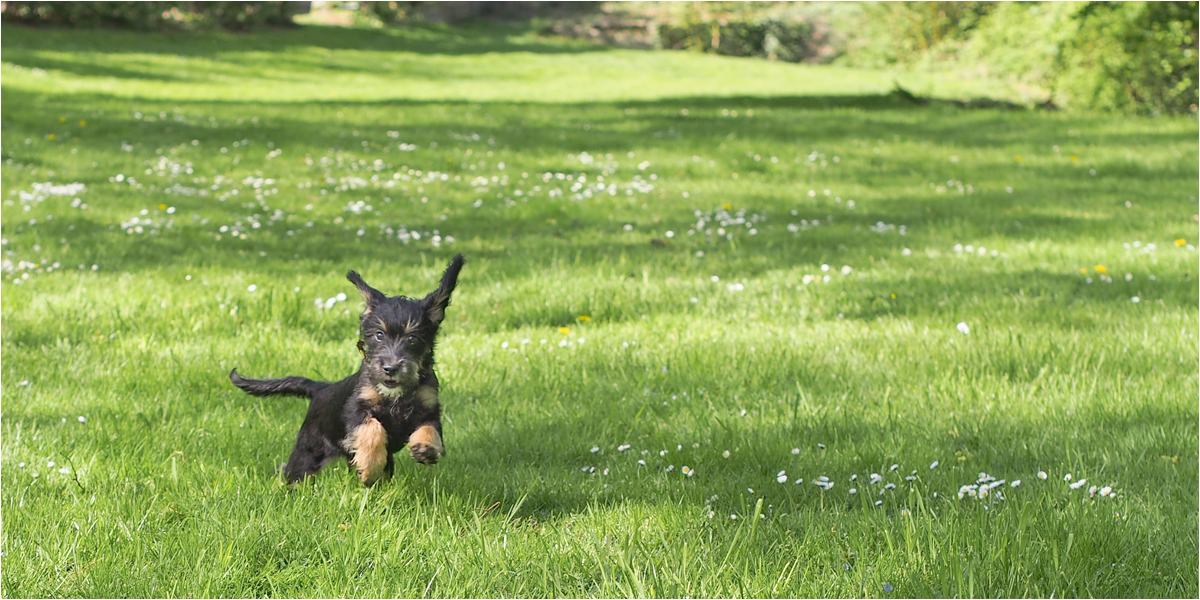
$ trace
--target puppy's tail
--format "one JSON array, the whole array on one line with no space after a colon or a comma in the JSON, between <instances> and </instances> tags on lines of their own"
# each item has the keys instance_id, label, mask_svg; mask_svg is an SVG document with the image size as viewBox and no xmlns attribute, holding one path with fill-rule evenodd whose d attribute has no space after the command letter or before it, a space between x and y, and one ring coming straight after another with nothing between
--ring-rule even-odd
<instances>
[{"instance_id":1,"label":"puppy's tail","mask_svg":"<svg viewBox=\"0 0 1200 600\"><path fill-rule=\"evenodd\" d=\"M285 395L298 396L312 398L315 393L327 387L327 383L313 381L304 377L292 376L283 378L262 380L242 378L234 368L229 376L232 383L247 393L256 396Z\"/></svg>"}]
</instances>

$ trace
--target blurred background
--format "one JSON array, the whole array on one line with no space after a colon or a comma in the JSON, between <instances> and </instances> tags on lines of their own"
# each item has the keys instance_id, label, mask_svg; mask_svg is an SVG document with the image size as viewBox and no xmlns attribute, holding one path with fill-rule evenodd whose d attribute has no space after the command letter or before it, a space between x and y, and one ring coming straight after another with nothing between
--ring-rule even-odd
<instances>
[{"instance_id":1,"label":"blurred background","mask_svg":"<svg viewBox=\"0 0 1200 600\"><path fill-rule=\"evenodd\" d=\"M958 78L1000 80L1012 91L1002 100L1057 109L1111 111L1140 114L1195 113L1197 109L1197 2L409 2L3 2L4 22L51 27L121 28L162 31L219 29L245 31L312 25L370 28L417 28L492 27L541 36L585 39L601 45L755 57L765 60L930 72Z\"/></svg>"}]
</instances>

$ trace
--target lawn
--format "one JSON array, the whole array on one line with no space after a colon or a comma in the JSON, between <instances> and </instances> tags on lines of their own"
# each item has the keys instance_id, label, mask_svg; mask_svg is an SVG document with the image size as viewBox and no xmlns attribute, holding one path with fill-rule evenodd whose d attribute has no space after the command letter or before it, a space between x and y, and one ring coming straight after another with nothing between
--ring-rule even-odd
<instances>
[{"instance_id":1,"label":"lawn","mask_svg":"<svg viewBox=\"0 0 1200 600\"><path fill-rule=\"evenodd\" d=\"M967 108L941 99L1017 98L1000 83L672 53L614 50L486 29L351 30L313 27L247 36L2 29L3 258L0 591L5 597L272 596L694 596L1197 596L1198 571L1197 119ZM438 350L448 456L432 469L400 459L394 479L365 490L341 462L290 491L277 477L306 407L300 400L251 398L229 385L227 373L339 379L355 370L358 298L344 274L353 268L385 293L426 294L455 252L467 259ZM896 82L934 100L918 103L890 93Z\"/></svg>"}]
</instances>

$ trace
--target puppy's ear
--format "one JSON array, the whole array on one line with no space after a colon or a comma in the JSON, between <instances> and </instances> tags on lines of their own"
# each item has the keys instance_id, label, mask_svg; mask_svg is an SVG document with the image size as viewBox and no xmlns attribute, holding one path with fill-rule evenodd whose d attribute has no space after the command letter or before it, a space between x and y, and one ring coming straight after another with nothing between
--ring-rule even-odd
<instances>
[{"instance_id":1,"label":"puppy's ear","mask_svg":"<svg viewBox=\"0 0 1200 600\"><path fill-rule=\"evenodd\" d=\"M436 324L440 323L444 317L445 310L449 304L452 293L456 286L458 275L464 264L463 256L459 254L454 257L443 274L439 288L422 300L422 305L429 320Z\"/></svg>"},{"instance_id":2,"label":"puppy's ear","mask_svg":"<svg viewBox=\"0 0 1200 600\"><path fill-rule=\"evenodd\" d=\"M366 303L366 308L365 312L369 312L374 306L386 300L386 296L377 290L369 286L356 271L349 271L347 274L347 279L356 286Z\"/></svg>"}]
</instances>

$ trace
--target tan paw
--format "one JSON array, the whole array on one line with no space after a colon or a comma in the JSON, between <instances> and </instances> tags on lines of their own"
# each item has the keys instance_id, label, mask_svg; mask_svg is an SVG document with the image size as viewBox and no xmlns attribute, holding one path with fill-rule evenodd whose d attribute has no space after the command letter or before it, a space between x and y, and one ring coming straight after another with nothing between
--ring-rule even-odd
<instances>
[{"instance_id":1,"label":"tan paw","mask_svg":"<svg viewBox=\"0 0 1200 600\"><path fill-rule=\"evenodd\" d=\"M431 445L419 443L408 446L414 460L420 463L431 465L435 464L442 454L437 448Z\"/></svg>"},{"instance_id":2,"label":"tan paw","mask_svg":"<svg viewBox=\"0 0 1200 600\"><path fill-rule=\"evenodd\" d=\"M444 453L444 449L441 437L433 425L426 424L418 428L410 437L408 443L410 453L417 462L424 464L435 464Z\"/></svg>"}]
</instances>

